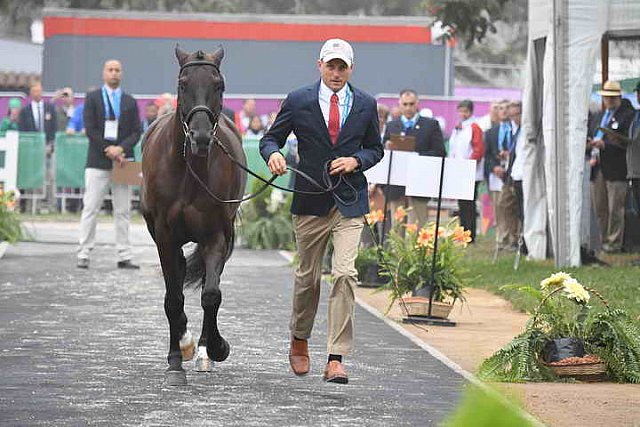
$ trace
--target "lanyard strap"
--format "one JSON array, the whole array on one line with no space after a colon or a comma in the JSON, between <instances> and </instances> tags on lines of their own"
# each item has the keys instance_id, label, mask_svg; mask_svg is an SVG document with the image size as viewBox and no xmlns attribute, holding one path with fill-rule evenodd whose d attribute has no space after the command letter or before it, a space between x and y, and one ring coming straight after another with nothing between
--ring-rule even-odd
<instances>
[{"instance_id":1,"label":"lanyard strap","mask_svg":"<svg viewBox=\"0 0 640 427\"><path fill-rule=\"evenodd\" d=\"M350 111L351 91L348 85L348 83L346 87L345 103L343 111L343 115L341 119L341 128L343 127Z\"/></svg>"},{"instance_id":2,"label":"lanyard strap","mask_svg":"<svg viewBox=\"0 0 640 427\"><path fill-rule=\"evenodd\" d=\"M116 113L116 112L112 103L109 95L105 87L102 88L103 92L103 101L106 100L107 107L108 107L106 111L105 112L106 119L111 120L115 120L119 119L119 113ZM115 94L115 90L113 93Z\"/></svg>"}]
</instances>

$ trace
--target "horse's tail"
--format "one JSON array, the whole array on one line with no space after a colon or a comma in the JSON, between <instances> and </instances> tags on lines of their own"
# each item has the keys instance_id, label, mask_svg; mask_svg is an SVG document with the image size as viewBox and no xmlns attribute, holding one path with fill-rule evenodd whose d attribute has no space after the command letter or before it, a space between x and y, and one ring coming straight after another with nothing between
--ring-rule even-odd
<instances>
[{"instance_id":1,"label":"horse's tail","mask_svg":"<svg viewBox=\"0 0 640 427\"><path fill-rule=\"evenodd\" d=\"M206 271L205 262L198 245L196 243L194 250L186 257L186 272L183 287L185 289L196 289L202 287Z\"/></svg>"}]
</instances>

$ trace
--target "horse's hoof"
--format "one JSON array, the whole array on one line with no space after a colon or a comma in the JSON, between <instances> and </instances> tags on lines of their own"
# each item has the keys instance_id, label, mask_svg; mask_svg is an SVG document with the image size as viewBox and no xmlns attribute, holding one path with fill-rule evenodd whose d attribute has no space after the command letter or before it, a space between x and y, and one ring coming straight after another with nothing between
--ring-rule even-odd
<instances>
[{"instance_id":1,"label":"horse's hoof","mask_svg":"<svg viewBox=\"0 0 640 427\"><path fill-rule=\"evenodd\" d=\"M165 373L165 381L166 385L171 386L186 386L187 384L186 372L183 370L167 370Z\"/></svg>"},{"instance_id":2,"label":"horse's hoof","mask_svg":"<svg viewBox=\"0 0 640 427\"><path fill-rule=\"evenodd\" d=\"M207 354L206 346L202 346L198 348L198 353L197 357L195 361L195 371L200 372L211 372L213 363L209 358Z\"/></svg>"},{"instance_id":3,"label":"horse's hoof","mask_svg":"<svg viewBox=\"0 0 640 427\"><path fill-rule=\"evenodd\" d=\"M181 339L179 343L183 361L187 361L192 360L195 354L196 348L196 344L194 339L191 333L187 330Z\"/></svg>"},{"instance_id":4,"label":"horse's hoof","mask_svg":"<svg viewBox=\"0 0 640 427\"><path fill-rule=\"evenodd\" d=\"M208 351L209 358L210 358L216 362L221 362L227 359L230 353L230 346L227 341L223 338L221 338L221 344L217 352L213 353Z\"/></svg>"}]
</instances>

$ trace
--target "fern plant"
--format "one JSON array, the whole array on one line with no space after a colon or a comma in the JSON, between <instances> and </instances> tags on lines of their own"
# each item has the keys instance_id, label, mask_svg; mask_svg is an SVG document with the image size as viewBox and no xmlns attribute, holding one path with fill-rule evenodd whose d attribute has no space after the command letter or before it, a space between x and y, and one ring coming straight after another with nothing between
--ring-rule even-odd
<instances>
[{"instance_id":1,"label":"fern plant","mask_svg":"<svg viewBox=\"0 0 640 427\"><path fill-rule=\"evenodd\" d=\"M478 375L486 380L507 382L548 381L558 379L550 369L545 366L542 356L543 349L550 340L562 337L574 337L582 340L588 353L596 354L606 363L609 376L615 381L640 383L640 327L623 310L611 308L603 297L593 289L583 287L566 273L557 273L542 281L540 290L529 287L514 288L535 297L539 300L539 304L529 320L523 332L481 364ZM605 307L605 311L595 312L588 304L590 295L587 290L598 297Z\"/></svg>"},{"instance_id":2,"label":"fern plant","mask_svg":"<svg viewBox=\"0 0 640 427\"><path fill-rule=\"evenodd\" d=\"M544 381L553 380L554 375L542 362L540 355L542 350L548 339L545 333L539 329L528 325L524 332L514 338L507 344L493 355L482 363L479 371L481 378L492 381L511 382Z\"/></svg>"},{"instance_id":3,"label":"fern plant","mask_svg":"<svg viewBox=\"0 0 640 427\"><path fill-rule=\"evenodd\" d=\"M599 356L602 360L606 361L610 377L616 381L623 382L640 383L640 327L621 309L608 309L595 315L587 323L587 334L589 338L586 342L588 349Z\"/></svg>"}]
</instances>

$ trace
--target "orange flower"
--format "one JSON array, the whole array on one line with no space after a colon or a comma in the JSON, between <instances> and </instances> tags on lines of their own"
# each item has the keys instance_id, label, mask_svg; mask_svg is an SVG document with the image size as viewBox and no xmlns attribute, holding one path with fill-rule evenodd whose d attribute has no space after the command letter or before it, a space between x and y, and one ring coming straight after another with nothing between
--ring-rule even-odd
<instances>
[{"instance_id":1,"label":"orange flower","mask_svg":"<svg viewBox=\"0 0 640 427\"><path fill-rule=\"evenodd\" d=\"M409 223L411 224L406 224L405 226L408 233L413 234L417 232L418 226L416 223Z\"/></svg>"},{"instance_id":2,"label":"orange flower","mask_svg":"<svg viewBox=\"0 0 640 427\"><path fill-rule=\"evenodd\" d=\"M433 236L433 232L429 229L421 228L418 234L416 242L416 247L428 247L431 239Z\"/></svg>"},{"instance_id":3,"label":"orange flower","mask_svg":"<svg viewBox=\"0 0 640 427\"><path fill-rule=\"evenodd\" d=\"M395 221L399 222L403 221L407 214L406 209L405 211L404 207L401 206L397 208L394 214L394 217Z\"/></svg>"},{"instance_id":4,"label":"orange flower","mask_svg":"<svg viewBox=\"0 0 640 427\"><path fill-rule=\"evenodd\" d=\"M374 210L369 213L369 214L365 215L366 220L369 225L373 225L384 220L384 214L382 210L378 209L379 210Z\"/></svg>"},{"instance_id":5,"label":"orange flower","mask_svg":"<svg viewBox=\"0 0 640 427\"><path fill-rule=\"evenodd\" d=\"M454 241L454 242L461 243L464 247L468 246L466 245L471 242L471 231L469 230L465 230L462 226L458 226L453 230L452 237Z\"/></svg>"},{"instance_id":6,"label":"orange flower","mask_svg":"<svg viewBox=\"0 0 640 427\"><path fill-rule=\"evenodd\" d=\"M10 200L6 202L7 209L10 211L13 211L15 209L16 205L16 201L14 200Z\"/></svg>"}]
</instances>

